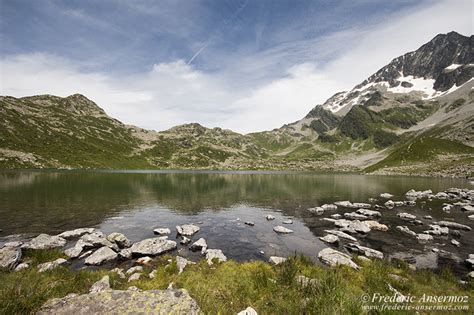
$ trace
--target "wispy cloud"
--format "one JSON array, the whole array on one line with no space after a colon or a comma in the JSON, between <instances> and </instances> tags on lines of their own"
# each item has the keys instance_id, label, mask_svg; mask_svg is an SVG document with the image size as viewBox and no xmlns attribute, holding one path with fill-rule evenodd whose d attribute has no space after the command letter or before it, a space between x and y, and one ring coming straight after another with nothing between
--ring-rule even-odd
<instances>
[{"instance_id":1,"label":"wispy cloud","mask_svg":"<svg viewBox=\"0 0 474 315\"><path fill-rule=\"evenodd\" d=\"M397 56L418 47L439 33L455 30L469 36L472 31L471 4L469 0L450 1L431 1L424 5L387 15L385 20L365 25L357 24L313 37L310 23L295 23L293 29L285 28L279 32L271 33L273 25L260 21L252 42L242 42L233 49L219 50L219 40L229 40L231 27L238 27L243 22L227 23L230 28L221 28L222 35L206 34L188 44L191 48L177 54L167 51L165 60L158 59L142 69L122 74L94 66L101 58L78 60L49 52L8 54L0 58L0 93L4 95L22 96L47 93L64 96L80 92L95 101L111 115L127 123L151 129L162 130L181 123L197 122L210 127L218 126L246 133L255 131L272 129L301 118L314 106L323 102L333 94L341 90L350 88ZM145 56L127 49L128 44L140 49L149 36L159 36L151 31L135 42L126 42L122 51L111 51L114 60L132 58L131 63ZM171 33L177 17L166 17L171 12L152 6L147 12L151 17L165 16ZM126 3L134 13L146 9L136 2ZM231 12L238 12L234 19L247 12L245 5L233 7ZM77 15L77 19L88 19L86 12L75 11L69 14ZM178 35L189 40L187 30L181 28ZM229 14L219 17L220 21L228 19ZM108 28L99 22L95 27ZM161 27L160 32L167 31L168 27ZM179 8L188 14L189 8ZM254 50L255 41L258 41L258 49ZM264 6L263 11L272 9Z\"/></svg>"}]
</instances>

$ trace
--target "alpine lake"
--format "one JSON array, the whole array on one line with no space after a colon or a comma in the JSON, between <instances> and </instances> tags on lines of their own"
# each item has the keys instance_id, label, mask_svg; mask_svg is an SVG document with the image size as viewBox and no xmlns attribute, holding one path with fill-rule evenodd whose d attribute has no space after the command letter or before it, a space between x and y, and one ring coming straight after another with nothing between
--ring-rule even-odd
<instances>
[{"instance_id":1,"label":"alpine lake","mask_svg":"<svg viewBox=\"0 0 474 315\"><path fill-rule=\"evenodd\" d=\"M419 268L439 269L448 266L459 275L467 273L464 261L468 255L474 253L474 231L462 231L457 235L434 236L434 240L422 243L397 230L395 226L407 226L417 234L430 229L429 225L441 220L457 222L474 228L474 222L456 206L447 211L442 210L444 203L453 204L460 200L446 200L435 198L419 198L414 206L404 205L389 209L383 205L388 200L380 197L380 193L391 193L393 201L406 201L405 193L411 189L418 191L432 190L433 194L455 187L473 189L472 183L464 179L396 176L372 176L330 173L227 171L25 171L0 171L0 245L13 240L26 240L42 233L54 235L67 230L84 227L94 227L106 233L121 232L134 242L153 237L155 228L171 228L170 239L179 239L175 226L190 223L198 224L200 231L192 237L194 241L201 237L205 238L209 248L221 249L227 257L238 261L257 260L268 260L270 256L288 256L294 254L304 254L316 262L319 251L329 246L345 252L344 239L337 245L326 244L318 238L325 235L325 230L337 230L334 223L323 219L358 210L339 206L336 210L327 210L318 215L307 209L340 201L371 203L373 209L383 214L377 221L388 226L388 231L373 230L366 234L353 235L360 244L383 252L386 259L403 259ZM178 249L173 252L193 260L199 259L200 253L191 251L178 243ZM403 220L396 214L406 212L416 216L417 224ZM272 230L278 224L294 231L289 234L278 234ZM460 246L452 245L451 239L459 240ZM275 216L275 220L266 220L267 215ZM292 220L292 224L283 224L284 220ZM250 221L254 226L244 224Z\"/></svg>"}]
</instances>

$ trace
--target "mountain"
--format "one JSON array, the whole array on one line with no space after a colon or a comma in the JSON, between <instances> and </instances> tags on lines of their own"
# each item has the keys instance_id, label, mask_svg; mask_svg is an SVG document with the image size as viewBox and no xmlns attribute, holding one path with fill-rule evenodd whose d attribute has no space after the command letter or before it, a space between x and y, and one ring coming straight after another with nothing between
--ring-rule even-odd
<instances>
[{"instance_id":1,"label":"mountain","mask_svg":"<svg viewBox=\"0 0 474 315\"><path fill-rule=\"evenodd\" d=\"M110 117L96 104L82 95L76 94L64 98L48 95L17 98L6 96L0 96L0 168L53 168L160 169L164 168L187 169L268 169L360 171L383 174L412 174L472 176L474 163L474 90L474 36L468 37L452 32L438 35L417 50L396 58L351 90L337 93L322 104L315 106L303 119L274 130L244 135L219 128L206 128L198 124L187 124L159 132L126 125Z\"/></svg>"}]
</instances>

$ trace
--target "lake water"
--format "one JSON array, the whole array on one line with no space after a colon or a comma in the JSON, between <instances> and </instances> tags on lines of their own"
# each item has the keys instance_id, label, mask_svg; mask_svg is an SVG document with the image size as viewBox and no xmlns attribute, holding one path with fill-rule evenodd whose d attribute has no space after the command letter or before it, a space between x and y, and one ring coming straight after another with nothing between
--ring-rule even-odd
<instances>
[{"instance_id":1,"label":"lake water","mask_svg":"<svg viewBox=\"0 0 474 315\"><path fill-rule=\"evenodd\" d=\"M203 237L207 240L209 247L222 249L227 257L239 260L266 259L271 255L285 256L295 253L302 253L316 260L317 252L328 246L317 238L323 236L325 229L333 229L333 224L320 219L335 213L351 212L356 210L339 208L335 211L326 211L321 217L307 212L308 208L343 200L355 202L367 202L369 198L377 198L381 192L388 192L396 196L392 200L405 200L404 195L409 189L422 190L431 189L434 193L453 187L473 189L467 180L434 178L332 174L260 172L177 172L127 171L118 172L76 171L13 171L0 173L0 237L0 245L8 239L7 235L20 234L27 237L41 233L56 234L66 230L82 227L96 227L107 233L115 231L123 233L133 241L154 237L152 229L169 227L173 232L170 238L176 238L175 226L187 223L198 223L202 229L193 239ZM473 232L462 232L460 249L450 244L451 237L435 237L435 241L422 245L395 230L395 225L407 225L416 232L426 231L431 220L424 219L423 215L432 215L436 220L449 219L474 227L474 222L467 220L467 216L457 209L447 213L441 210L442 201L435 200L427 203L418 203L416 207L398 208L393 210L383 209L380 221L390 227L389 232L371 231L367 236L357 236L361 244L380 250L393 257L415 256L418 267L434 267L448 264L459 270L463 269L462 262L469 253L474 253ZM396 217L397 213L406 211L414 214L425 223L421 226L410 225ZM272 230L275 225L282 225L293 230L294 234L278 235ZM453 253L447 256L436 254L430 250L434 247ZM194 258L200 254L181 249L180 254ZM264 218L270 213L277 218L270 222ZM282 224L283 219L293 219L293 225ZM253 221L255 226L244 225L244 221ZM378 204L383 204L384 200L380 198Z\"/></svg>"}]
</instances>

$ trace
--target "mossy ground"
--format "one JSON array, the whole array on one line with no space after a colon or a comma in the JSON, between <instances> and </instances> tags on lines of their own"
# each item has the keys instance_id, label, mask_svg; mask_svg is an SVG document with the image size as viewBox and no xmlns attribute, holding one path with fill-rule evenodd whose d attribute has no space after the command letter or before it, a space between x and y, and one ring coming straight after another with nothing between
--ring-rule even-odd
<instances>
[{"instance_id":1,"label":"mossy ground","mask_svg":"<svg viewBox=\"0 0 474 315\"><path fill-rule=\"evenodd\" d=\"M410 271L405 265L395 266L385 261L356 262L363 267L359 272L346 267L328 268L313 263L305 257L297 256L276 267L261 261L239 263L234 261L208 266L204 260L194 265L188 265L183 273L179 274L175 263L167 263L171 256L165 256L157 258L154 266L145 268L145 275L156 269L156 276L153 280L144 275L140 280L128 283L126 279L120 279L116 274L105 269L93 270L71 270L64 266L41 274L37 272L35 266L40 262L60 257L61 253L57 251L36 251L26 253L24 260L29 260L33 268L17 272L0 272L0 314L22 314L35 313L49 298L62 297L70 293L86 293L93 283L105 275L110 274L112 289L125 289L132 285L144 290L157 289L166 289L171 282L174 288L185 288L197 302L205 314L235 314L249 306L257 310L259 314L360 314L367 313L361 298L365 294L375 294L392 295L389 285L406 295L457 295L468 296L471 309L474 297L473 282L463 285L447 270L436 274L430 271ZM301 286L296 279L299 274L316 280L309 286ZM399 275L404 280L394 280L389 274ZM392 314L385 311L379 313Z\"/></svg>"}]
</instances>

